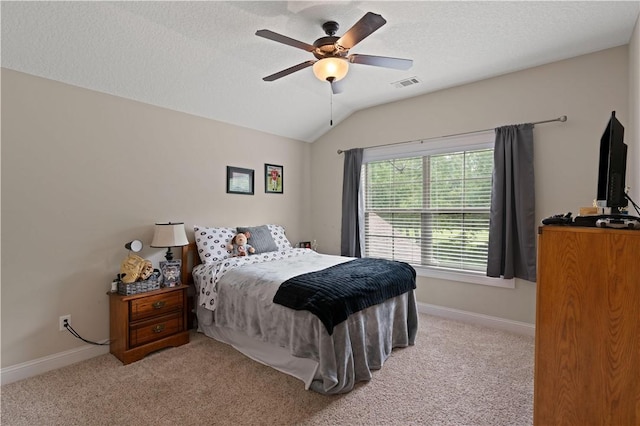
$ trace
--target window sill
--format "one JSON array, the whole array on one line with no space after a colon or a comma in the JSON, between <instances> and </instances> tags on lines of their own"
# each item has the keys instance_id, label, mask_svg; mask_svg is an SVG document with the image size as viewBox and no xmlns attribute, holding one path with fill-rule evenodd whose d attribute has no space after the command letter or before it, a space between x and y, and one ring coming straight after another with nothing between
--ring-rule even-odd
<instances>
[{"instance_id":1,"label":"window sill","mask_svg":"<svg viewBox=\"0 0 640 426\"><path fill-rule=\"evenodd\" d=\"M487 277L487 276L480 274L456 272L454 271L438 268L412 265L415 269L418 276L443 279L448 280L476 284L507 288L515 288L515 279L507 279Z\"/></svg>"}]
</instances>

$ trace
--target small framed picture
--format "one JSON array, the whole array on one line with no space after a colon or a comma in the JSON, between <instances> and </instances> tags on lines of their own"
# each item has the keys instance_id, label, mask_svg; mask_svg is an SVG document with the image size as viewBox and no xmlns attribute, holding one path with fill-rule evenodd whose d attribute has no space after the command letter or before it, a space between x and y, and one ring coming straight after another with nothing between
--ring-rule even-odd
<instances>
[{"instance_id":1,"label":"small framed picture","mask_svg":"<svg viewBox=\"0 0 640 426\"><path fill-rule=\"evenodd\" d=\"M226 191L227 193L252 195L254 194L254 170L229 166L227 166L227 186Z\"/></svg>"},{"instance_id":2,"label":"small framed picture","mask_svg":"<svg viewBox=\"0 0 640 426\"><path fill-rule=\"evenodd\" d=\"M311 246L311 242L309 241L302 241L304 242L299 242L299 248L312 248Z\"/></svg>"},{"instance_id":3,"label":"small framed picture","mask_svg":"<svg viewBox=\"0 0 640 426\"><path fill-rule=\"evenodd\" d=\"M181 264L181 260L174 260L170 261L159 261L160 270L162 277L162 282L165 287L173 287L177 286L181 284L180 278Z\"/></svg>"},{"instance_id":4,"label":"small framed picture","mask_svg":"<svg viewBox=\"0 0 640 426\"><path fill-rule=\"evenodd\" d=\"M265 193L283 193L283 166L269 164L265 164Z\"/></svg>"}]
</instances>

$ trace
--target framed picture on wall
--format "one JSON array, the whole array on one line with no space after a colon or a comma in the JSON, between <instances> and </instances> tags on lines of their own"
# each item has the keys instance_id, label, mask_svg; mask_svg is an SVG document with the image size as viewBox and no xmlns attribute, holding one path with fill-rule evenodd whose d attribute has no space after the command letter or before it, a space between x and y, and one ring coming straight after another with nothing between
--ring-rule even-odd
<instances>
[{"instance_id":1,"label":"framed picture on wall","mask_svg":"<svg viewBox=\"0 0 640 426\"><path fill-rule=\"evenodd\" d=\"M265 193L283 193L283 166L270 164L265 164Z\"/></svg>"},{"instance_id":2,"label":"framed picture on wall","mask_svg":"<svg viewBox=\"0 0 640 426\"><path fill-rule=\"evenodd\" d=\"M254 170L235 167L227 166L227 186L226 191L227 193L251 195L254 195Z\"/></svg>"}]
</instances>

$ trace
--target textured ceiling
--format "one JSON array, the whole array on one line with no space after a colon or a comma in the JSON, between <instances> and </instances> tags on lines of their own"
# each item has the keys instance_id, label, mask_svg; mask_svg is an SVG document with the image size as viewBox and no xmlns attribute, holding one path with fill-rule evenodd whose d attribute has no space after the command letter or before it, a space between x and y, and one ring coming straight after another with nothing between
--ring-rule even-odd
<instances>
[{"instance_id":1,"label":"textured ceiling","mask_svg":"<svg viewBox=\"0 0 640 426\"><path fill-rule=\"evenodd\" d=\"M331 113L334 125L358 110L628 43L640 11L639 1L473 2L340 1L326 2L220 2L1 2L1 63L3 67L163 107L312 143L330 129ZM407 72L352 63L344 84L344 92L332 97L329 84L315 79L310 67L273 82L263 82L262 77L313 58L308 52L255 36L256 29L267 29L307 43L325 35L320 25L330 19L340 23L339 37L369 11L383 15L388 23L353 48L350 53L410 58L415 64ZM421 83L397 89L392 83L415 76Z\"/></svg>"}]
</instances>

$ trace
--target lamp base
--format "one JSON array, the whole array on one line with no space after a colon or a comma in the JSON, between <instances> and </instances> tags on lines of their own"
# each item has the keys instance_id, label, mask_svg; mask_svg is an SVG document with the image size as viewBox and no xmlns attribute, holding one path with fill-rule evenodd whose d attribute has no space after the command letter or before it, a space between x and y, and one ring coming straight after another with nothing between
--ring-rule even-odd
<instances>
[{"instance_id":1,"label":"lamp base","mask_svg":"<svg viewBox=\"0 0 640 426\"><path fill-rule=\"evenodd\" d=\"M171 247L168 247L165 255L165 259L168 261L172 261L173 259L173 255L171 249Z\"/></svg>"}]
</instances>

